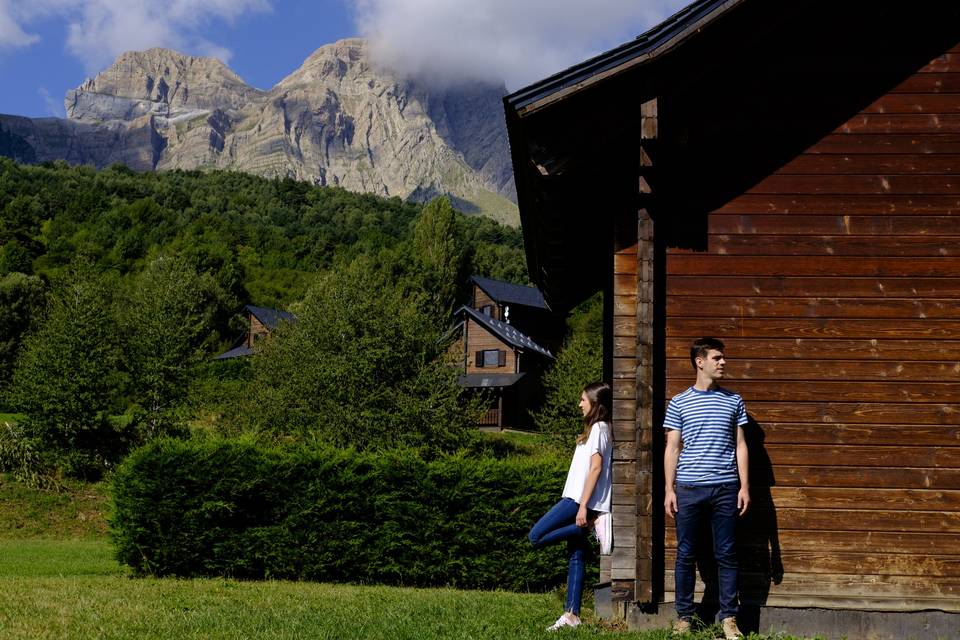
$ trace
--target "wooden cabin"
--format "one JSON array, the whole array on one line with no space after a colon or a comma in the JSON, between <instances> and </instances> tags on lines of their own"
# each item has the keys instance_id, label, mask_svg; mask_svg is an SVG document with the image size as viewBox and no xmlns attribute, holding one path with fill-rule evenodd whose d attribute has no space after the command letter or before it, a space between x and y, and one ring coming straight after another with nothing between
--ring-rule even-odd
<instances>
[{"instance_id":1,"label":"wooden cabin","mask_svg":"<svg viewBox=\"0 0 960 640\"><path fill-rule=\"evenodd\" d=\"M534 288L473 275L470 305L464 305L454 313L462 336L456 348L462 348L464 373L459 379L460 386L472 389L482 390L490 396L490 408L480 420L480 426L510 427L526 427L530 425L529 409L536 407L542 401L541 374L554 356L544 344L556 344L562 335L556 328L561 325L546 305L540 292Z\"/></svg>"},{"instance_id":2,"label":"wooden cabin","mask_svg":"<svg viewBox=\"0 0 960 640\"><path fill-rule=\"evenodd\" d=\"M221 360L247 356L254 353L257 343L277 328L281 322L290 322L295 321L295 315L285 311L251 305L244 305L243 310L246 316L247 328L243 335L233 344L229 350L214 357L213 360Z\"/></svg>"},{"instance_id":3,"label":"wooden cabin","mask_svg":"<svg viewBox=\"0 0 960 640\"><path fill-rule=\"evenodd\" d=\"M716 336L727 343L727 387L743 395L748 410L753 511L741 522L741 625L749 629L785 628L794 634L859 637L959 637L960 617L960 2L700 0L633 41L504 98L529 269L551 308L563 312L601 288L607 295L605 369L614 386L614 552L600 563L609 609L638 626L664 623L672 614L674 532L663 516L662 423L666 402L695 379L688 358L690 341L701 336ZM700 591L711 591L709 565Z\"/></svg>"}]
</instances>

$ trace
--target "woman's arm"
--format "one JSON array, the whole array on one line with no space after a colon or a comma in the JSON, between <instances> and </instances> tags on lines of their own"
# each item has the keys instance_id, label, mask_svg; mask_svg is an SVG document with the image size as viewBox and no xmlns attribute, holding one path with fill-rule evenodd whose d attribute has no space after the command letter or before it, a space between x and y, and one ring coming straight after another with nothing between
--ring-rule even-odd
<instances>
[{"instance_id":1,"label":"woman's arm","mask_svg":"<svg viewBox=\"0 0 960 640\"><path fill-rule=\"evenodd\" d=\"M598 452L592 454L590 460L590 467L586 478L578 512L576 518L576 524L580 527L586 527L588 523L587 520L587 505L593 493L602 470L602 455Z\"/></svg>"}]
</instances>

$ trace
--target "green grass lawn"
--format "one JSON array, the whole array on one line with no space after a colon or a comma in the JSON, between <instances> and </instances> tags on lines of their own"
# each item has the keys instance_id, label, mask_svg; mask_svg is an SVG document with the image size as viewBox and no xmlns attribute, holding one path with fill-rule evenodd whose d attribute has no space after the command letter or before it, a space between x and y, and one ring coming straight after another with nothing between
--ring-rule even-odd
<instances>
[{"instance_id":1,"label":"green grass lawn","mask_svg":"<svg viewBox=\"0 0 960 640\"><path fill-rule=\"evenodd\" d=\"M57 577L29 577L3 576L0 581L4 596L0 610L0 638L83 638L150 639L237 638L278 639L311 638L418 639L452 638L475 639L550 637L542 628L551 622L560 604L556 596L352 586L280 582L246 583L222 580L133 579L121 576L80 575ZM569 637L624 637L619 633L586 625Z\"/></svg>"},{"instance_id":2,"label":"green grass lawn","mask_svg":"<svg viewBox=\"0 0 960 640\"><path fill-rule=\"evenodd\" d=\"M17 540L0 540L0 580L41 577L108 576L123 576L127 573L116 561L110 543L105 540L49 540L39 539Z\"/></svg>"},{"instance_id":3,"label":"green grass lawn","mask_svg":"<svg viewBox=\"0 0 960 640\"><path fill-rule=\"evenodd\" d=\"M72 485L63 493L36 492L0 475L0 640L17 639L254 639L258 640L324 638L341 640L360 639L518 639L559 637L543 631L563 609L562 593L530 594L285 582L243 582L219 579L192 580L135 578L116 562L106 531L107 492L104 485ZM575 631L562 632L561 637L667 640L668 632L629 633L591 619L592 606L587 602L584 613L587 623ZM708 640L717 636L709 631L689 640Z\"/></svg>"},{"instance_id":4,"label":"green grass lawn","mask_svg":"<svg viewBox=\"0 0 960 640\"><path fill-rule=\"evenodd\" d=\"M246 582L218 579L177 580L132 577L114 561L110 544L105 540L1 540L0 549L0 639L9 639L243 639L269 640L311 638L388 640L475 639L479 640L557 638L543 629L562 611L562 593L531 594L286 582ZM576 630L562 632L564 638L603 638L668 640L668 631L630 633L593 620L588 609L584 612L586 623ZM714 628L689 640L706 640L718 637Z\"/></svg>"},{"instance_id":5,"label":"green grass lawn","mask_svg":"<svg viewBox=\"0 0 960 640\"><path fill-rule=\"evenodd\" d=\"M133 578L114 561L110 544L104 540L1 540L0 547L0 638L56 638L175 639L226 638L289 639L301 638L432 639L449 638L478 639L553 637L543 630L562 609L559 593L529 594L284 582L245 582L217 579L192 580ZM593 623L563 636L599 638L639 638ZM663 632L643 634L647 640L666 638Z\"/></svg>"}]
</instances>

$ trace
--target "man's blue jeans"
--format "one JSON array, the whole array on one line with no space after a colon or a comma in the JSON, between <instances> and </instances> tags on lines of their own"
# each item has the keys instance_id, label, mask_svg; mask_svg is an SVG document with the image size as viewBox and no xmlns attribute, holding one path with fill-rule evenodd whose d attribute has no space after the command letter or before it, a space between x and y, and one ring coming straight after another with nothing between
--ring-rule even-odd
<instances>
[{"instance_id":1,"label":"man's blue jeans","mask_svg":"<svg viewBox=\"0 0 960 640\"><path fill-rule=\"evenodd\" d=\"M676 488L678 511L675 515L677 542L677 550L675 570L675 606L678 617L689 618L695 615L695 607L693 598L696 576L696 545L697 531L708 520L712 529L713 549L718 571L718 583L720 614L721 619L737 615L738 575L738 563L735 542L735 533L737 518L737 496L740 488L735 482L722 485L702 486L678 484Z\"/></svg>"},{"instance_id":2,"label":"man's blue jeans","mask_svg":"<svg viewBox=\"0 0 960 640\"><path fill-rule=\"evenodd\" d=\"M579 504L571 498L562 498L531 528L528 537L534 547L539 548L566 540L569 560L565 610L579 616L585 575L585 556L589 546L587 536L588 528L578 527L575 522ZM588 518L594 517L596 512L588 511Z\"/></svg>"}]
</instances>

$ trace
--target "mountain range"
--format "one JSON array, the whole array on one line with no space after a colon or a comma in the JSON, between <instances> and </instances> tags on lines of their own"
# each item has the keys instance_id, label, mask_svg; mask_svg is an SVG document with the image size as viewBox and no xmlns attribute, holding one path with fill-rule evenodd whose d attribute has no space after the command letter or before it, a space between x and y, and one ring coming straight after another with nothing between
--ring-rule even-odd
<instances>
[{"instance_id":1,"label":"mountain range","mask_svg":"<svg viewBox=\"0 0 960 640\"><path fill-rule=\"evenodd\" d=\"M187 56L167 49L125 52L109 67L65 96L66 119L0 115L0 154L27 164L57 159L100 167L120 162L137 171L181 169L228 169L270 177L286 177L391 197L423 201L445 193L462 212L483 214L516 226L519 220L502 104L505 86L470 81L457 85L438 86L399 75L372 63L364 39L348 39L318 48L300 67L267 91L252 87L216 58Z\"/></svg>"}]
</instances>

